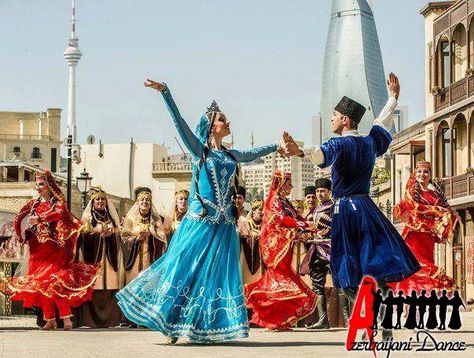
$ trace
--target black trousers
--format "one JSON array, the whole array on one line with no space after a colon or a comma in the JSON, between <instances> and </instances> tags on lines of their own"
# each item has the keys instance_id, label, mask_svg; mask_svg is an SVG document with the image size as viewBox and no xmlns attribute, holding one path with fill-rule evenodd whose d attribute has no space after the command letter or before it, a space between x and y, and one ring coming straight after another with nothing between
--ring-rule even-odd
<instances>
[{"instance_id":1,"label":"black trousers","mask_svg":"<svg viewBox=\"0 0 474 358\"><path fill-rule=\"evenodd\" d=\"M326 294L325 290L326 280L327 275L330 269L330 263L326 260L315 253L312 261L309 266L310 276L311 278L313 291L320 296Z\"/></svg>"}]
</instances>

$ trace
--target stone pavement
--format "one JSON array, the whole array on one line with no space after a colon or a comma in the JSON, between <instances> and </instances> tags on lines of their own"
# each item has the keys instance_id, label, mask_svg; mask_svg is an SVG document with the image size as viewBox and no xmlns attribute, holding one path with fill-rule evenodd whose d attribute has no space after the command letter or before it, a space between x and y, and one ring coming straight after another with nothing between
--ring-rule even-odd
<instances>
[{"instance_id":1,"label":"stone pavement","mask_svg":"<svg viewBox=\"0 0 474 358\"><path fill-rule=\"evenodd\" d=\"M374 357L371 352L346 352L345 345L347 330L341 329L333 329L328 331L312 332L300 329L290 332L274 333L259 329L251 329L249 338L223 344L209 345L196 345L181 339L176 346L166 345L164 337L158 333L142 329L119 328L94 330L88 329L78 329L71 331L40 331L35 328L33 317L0 317L0 357L10 358L21 357L35 358L39 357L109 357L113 358L130 357L184 357L188 358L201 357L262 357L281 358L297 357L301 358L316 357ZM390 357L474 357L474 312L462 314L463 328L458 332L448 331L444 332L432 331L437 342L446 341L464 341L468 347L465 352L415 352L418 346L414 345L413 352L391 352ZM394 331L394 340L399 341L408 341L410 337L415 341L415 334L412 330ZM387 357L387 352L380 351L377 357Z\"/></svg>"}]
</instances>

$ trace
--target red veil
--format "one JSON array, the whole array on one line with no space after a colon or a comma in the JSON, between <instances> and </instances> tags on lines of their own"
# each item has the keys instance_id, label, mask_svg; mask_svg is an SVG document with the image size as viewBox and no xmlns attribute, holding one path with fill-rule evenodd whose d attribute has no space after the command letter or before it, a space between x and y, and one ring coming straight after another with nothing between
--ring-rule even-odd
<instances>
[{"instance_id":1,"label":"red veil","mask_svg":"<svg viewBox=\"0 0 474 358\"><path fill-rule=\"evenodd\" d=\"M421 189L419 184L416 180L416 168L408 180L403 200L394 207L394 217L399 218L406 223L405 231L410 231L427 232L431 234L433 240L438 243L443 243L452 238L454 229L457 222L457 217L449 205L445 196L441 189L435 182L431 182L435 189L435 194L437 197L435 205L426 201L421 193ZM431 170L431 162L421 161L417 163L417 168L423 167Z\"/></svg>"},{"instance_id":2,"label":"red veil","mask_svg":"<svg viewBox=\"0 0 474 358\"><path fill-rule=\"evenodd\" d=\"M62 307L73 307L79 305L91 297L93 288L97 275L97 266L75 261L76 244L81 228L81 221L74 217L68 208L66 200L50 172L46 171L42 173L37 173L35 177L43 179L55 199L47 202L37 199L32 199L23 207L14 219L15 230L21 242L27 241L30 248L29 253L27 272L17 277L11 277L1 290L12 295L12 300L23 300L25 307L38 306L44 311L50 309L51 302ZM25 238L22 237L21 223L26 216L34 214L40 218L38 223L25 230Z\"/></svg>"},{"instance_id":3,"label":"red veil","mask_svg":"<svg viewBox=\"0 0 474 358\"><path fill-rule=\"evenodd\" d=\"M295 227L304 227L304 223L296 220L284 215L278 196L278 192L287 179L291 178L291 173L283 173L277 170L273 176L264 208L264 214L262 228L262 232L260 238L260 246L264 262L267 268L275 268L287 253L295 236Z\"/></svg>"}]
</instances>

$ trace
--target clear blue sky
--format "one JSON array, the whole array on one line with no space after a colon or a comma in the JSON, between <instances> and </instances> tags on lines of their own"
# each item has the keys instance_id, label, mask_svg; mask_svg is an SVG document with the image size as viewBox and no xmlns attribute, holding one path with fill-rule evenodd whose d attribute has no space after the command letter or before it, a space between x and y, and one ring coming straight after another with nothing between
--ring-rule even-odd
<instances>
[{"instance_id":1,"label":"clear blue sky","mask_svg":"<svg viewBox=\"0 0 474 358\"><path fill-rule=\"evenodd\" d=\"M323 55L329 19L331 0L139 0L77 0L77 29L83 56L77 70L77 113L79 142L84 142L87 135L93 134L105 143L128 142L132 135L137 142L167 143L176 152L174 137L176 133L161 97L142 86L145 77L167 82L183 115L193 127L211 99L216 99L231 121L236 147L249 147L252 129L258 145L277 140L283 129L289 130L297 138L311 143L311 117L319 112ZM63 108L63 133L67 114L67 66L63 56L70 30L71 0L0 0L0 111L42 111L49 107ZM419 0L376 0L374 10L386 73L392 71L399 75L402 87L400 104L409 106L411 124L424 117L424 20L418 11L428 2Z\"/></svg>"}]
</instances>

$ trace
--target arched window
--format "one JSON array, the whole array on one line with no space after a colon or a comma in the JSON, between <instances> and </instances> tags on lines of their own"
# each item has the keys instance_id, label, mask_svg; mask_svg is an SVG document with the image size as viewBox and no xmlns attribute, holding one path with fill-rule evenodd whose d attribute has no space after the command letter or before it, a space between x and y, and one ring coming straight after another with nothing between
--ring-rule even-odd
<instances>
[{"instance_id":1,"label":"arched window","mask_svg":"<svg viewBox=\"0 0 474 358\"><path fill-rule=\"evenodd\" d=\"M32 157L34 159L41 159L41 157L40 148L36 147L33 148Z\"/></svg>"}]
</instances>

